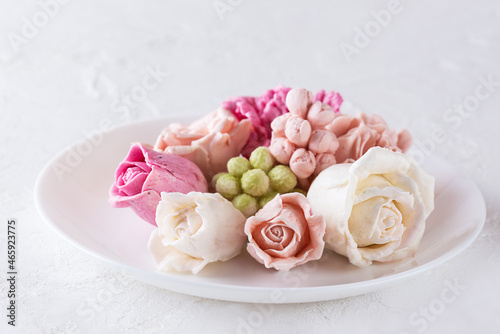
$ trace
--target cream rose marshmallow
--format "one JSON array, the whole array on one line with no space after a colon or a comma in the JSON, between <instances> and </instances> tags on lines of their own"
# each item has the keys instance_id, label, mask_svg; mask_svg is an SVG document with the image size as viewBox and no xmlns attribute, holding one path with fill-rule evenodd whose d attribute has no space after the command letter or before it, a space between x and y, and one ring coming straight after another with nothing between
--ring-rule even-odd
<instances>
[{"instance_id":1,"label":"cream rose marshmallow","mask_svg":"<svg viewBox=\"0 0 500 334\"><path fill-rule=\"evenodd\" d=\"M375 261L386 262L400 259L415 254L425 229L425 221L434 208L434 177L421 168L413 159L405 154L378 147L374 147L354 163L343 163L334 165L321 172L312 183L307 195L314 213L322 215L325 219L327 226L324 240L327 248L347 257L351 263L360 266L366 266Z\"/></svg>"},{"instance_id":2,"label":"cream rose marshmallow","mask_svg":"<svg viewBox=\"0 0 500 334\"><path fill-rule=\"evenodd\" d=\"M152 231L148 245L148 250L155 260L160 271L190 271L195 275L209 263L219 261L226 261L238 255L241 251L247 239L243 230L246 219L244 215L218 193L211 193L191 192L187 194L177 193L167 193L163 192L156 211L156 221L158 228Z\"/></svg>"}]
</instances>

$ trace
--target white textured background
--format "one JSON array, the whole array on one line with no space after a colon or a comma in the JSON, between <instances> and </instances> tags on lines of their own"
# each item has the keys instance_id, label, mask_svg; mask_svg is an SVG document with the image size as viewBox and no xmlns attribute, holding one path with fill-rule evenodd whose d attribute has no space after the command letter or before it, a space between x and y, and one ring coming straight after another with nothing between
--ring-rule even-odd
<instances>
[{"instance_id":1,"label":"white textured background","mask_svg":"<svg viewBox=\"0 0 500 334\"><path fill-rule=\"evenodd\" d=\"M496 1L419 1L401 0L398 14L390 16L390 22L362 45L356 38L358 29L378 27L372 13L388 8L389 1L260 1L220 0L232 9L219 16L212 1L24 0L0 1L0 189L1 241L0 332L5 333L192 333L235 333L258 312L264 316L255 333L439 333L452 330L456 333L483 333L500 328L500 210L499 135L500 75L500 3ZM317 303L268 306L265 310L256 305L208 300L165 291L128 279L66 243L44 223L33 205L33 186L40 169L60 150L85 137L86 132L98 129L100 120L108 118L116 125L168 114L209 112L231 95L256 95L279 84L337 91L369 112L383 115L394 128L407 127L421 146L453 163L476 182L486 198L488 217L482 233L468 249L446 264L388 289L357 297ZM6 220L11 217L19 219L17 328L6 326ZM465 287L453 303L446 304L444 311L417 325L409 319L433 303L453 280ZM147 75L148 68L170 73L146 97L124 113L124 99ZM460 117L455 107L472 98L482 80L494 80L489 96L480 99L477 106ZM348 61L341 49L342 42L355 46L362 46ZM444 131L446 138L432 145L428 141L436 129ZM43 13L49 8L53 18Z\"/></svg>"}]
</instances>

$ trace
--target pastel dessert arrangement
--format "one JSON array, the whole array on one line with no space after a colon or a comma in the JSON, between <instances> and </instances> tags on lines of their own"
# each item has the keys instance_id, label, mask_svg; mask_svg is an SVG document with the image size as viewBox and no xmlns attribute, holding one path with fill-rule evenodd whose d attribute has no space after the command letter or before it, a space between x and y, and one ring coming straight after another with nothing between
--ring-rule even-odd
<instances>
[{"instance_id":1,"label":"pastel dessert arrangement","mask_svg":"<svg viewBox=\"0 0 500 334\"><path fill-rule=\"evenodd\" d=\"M427 219L434 207L434 178L406 154L413 140L409 132L390 129L382 116L361 114L351 115L342 112L343 100L339 93L321 90L315 94L306 89L279 86L258 97L241 96L228 99L217 109L191 124L168 124L159 135L156 144L134 143L116 171L115 181L110 190L109 204L118 208L129 207L144 221L154 226L147 247L159 270L197 273L212 262L231 260L244 251L267 268L284 271L321 258L326 248L345 257L353 265L364 267L376 262L388 262L414 256L424 233Z\"/></svg>"}]
</instances>

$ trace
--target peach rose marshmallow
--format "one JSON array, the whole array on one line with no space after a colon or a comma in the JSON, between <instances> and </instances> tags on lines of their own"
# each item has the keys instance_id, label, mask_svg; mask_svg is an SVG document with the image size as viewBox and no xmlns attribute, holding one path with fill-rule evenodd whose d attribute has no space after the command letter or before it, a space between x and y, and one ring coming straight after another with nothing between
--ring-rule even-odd
<instances>
[{"instance_id":1,"label":"peach rose marshmallow","mask_svg":"<svg viewBox=\"0 0 500 334\"><path fill-rule=\"evenodd\" d=\"M320 258L323 252L324 244L323 238L326 226L322 216L312 214L311 207L306 197L299 193L290 193L276 196L253 216L247 219L244 230L249 240L247 247L248 253L267 268L272 268L279 270L287 271L294 267Z\"/></svg>"},{"instance_id":2,"label":"peach rose marshmallow","mask_svg":"<svg viewBox=\"0 0 500 334\"><path fill-rule=\"evenodd\" d=\"M252 125L250 121L246 119L239 121L230 111L220 108L188 126L177 123L171 124L165 128L158 138L154 147L158 150L184 157L193 162L200 168L207 180L211 180L214 175L220 172L224 172L229 159L240 154L252 131Z\"/></svg>"},{"instance_id":3,"label":"peach rose marshmallow","mask_svg":"<svg viewBox=\"0 0 500 334\"><path fill-rule=\"evenodd\" d=\"M398 133L394 130L389 128L383 118L377 115L367 115L361 112L357 116L353 117L342 114L337 115L330 124L325 127L338 137L339 147L335 154L337 163L349 162L353 162L357 160L371 148L376 146L387 148L395 152L401 152L405 153L410 147L413 139L407 130L403 130Z\"/></svg>"}]
</instances>

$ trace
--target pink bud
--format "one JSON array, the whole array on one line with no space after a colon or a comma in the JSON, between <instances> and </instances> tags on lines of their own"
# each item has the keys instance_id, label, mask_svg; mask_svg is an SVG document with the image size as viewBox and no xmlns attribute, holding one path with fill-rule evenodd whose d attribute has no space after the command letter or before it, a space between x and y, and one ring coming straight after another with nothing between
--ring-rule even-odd
<instances>
[{"instance_id":1,"label":"pink bud","mask_svg":"<svg viewBox=\"0 0 500 334\"><path fill-rule=\"evenodd\" d=\"M326 126L327 124L331 123L335 116L335 113L333 109L330 105L316 101L309 110L307 114L307 119L311 124L313 128L317 128Z\"/></svg>"},{"instance_id":2,"label":"pink bud","mask_svg":"<svg viewBox=\"0 0 500 334\"><path fill-rule=\"evenodd\" d=\"M312 104L313 98L313 94L308 90L304 88L294 88L287 93L286 100L286 105L288 109L291 113L301 117L305 119L308 110Z\"/></svg>"},{"instance_id":3,"label":"pink bud","mask_svg":"<svg viewBox=\"0 0 500 334\"><path fill-rule=\"evenodd\" d=\"M286 136L285 135L285 126L287 122L288 119L293 116L291 113L286 113L282 115L275 118L271 123L271 128L274 133L282 137Z\"/></svg>"},{"instance_id":4,"label":"pink bud","mask_svg":"<svg viewBox=\"0 0 500 334\"><path fill-rule=\"evenodd\" d=\"M316 155L316 157L317 165L315 170L313 176L317 176L320 173L325 169L337 163L334 155L330 153L322 153L324 154L320 154Z\"/></svg>"},{"instance_id":5,"label":"pink bud","mask_svg":"<svg viewBox=\"0 0 500 334\"><path fill-rule=\"evenodd\" d=\"M286 123L285 130L285 134L288 139L293 143L299 147L306 147L310 137L312 131L310 123L306 120L298 116L294 116L289 118Z\"/></svg>"},{"instance_id":6,"label":"pink bud","mask_svg":"<svg viewBox=\"0 0 500 334\"><path fill-rule=\"evenodd\" d=\"M308 146L309 150L316 154L325 153L335 153L339 146L339 143L336 136L332 132L325 130L313 130Z\"/></svg>"},{"instance_id":7,"label":"pink bud","mask_svg":"<svg viewBox=\"0 0 500 334\"><path fill-rule=\"evenodd\" d=\"M316 168L316 161L315 157L313 153L303 148L298 148L292 155L290 160L289 165L293 173L299 178L307 178L313 173Z\"/></svg>"},{"instance_id":8,"label":"pink bud","mask_svg":"<svg viewBox=\"0 0 500 334\"><path fill-rule=\"evenodd\" d=\"M290 142L287 138L281 137L274 137L274 135L269 148L270 152L277 161L282 164L288 164L292 155L296 148L294 144Z\"/></svg>"}]
</instances>

